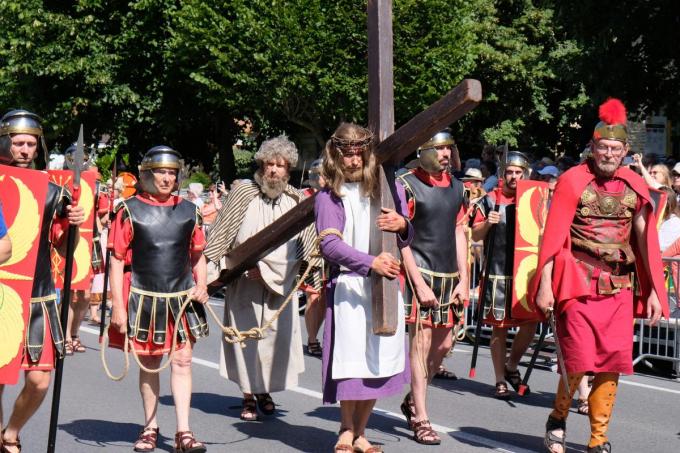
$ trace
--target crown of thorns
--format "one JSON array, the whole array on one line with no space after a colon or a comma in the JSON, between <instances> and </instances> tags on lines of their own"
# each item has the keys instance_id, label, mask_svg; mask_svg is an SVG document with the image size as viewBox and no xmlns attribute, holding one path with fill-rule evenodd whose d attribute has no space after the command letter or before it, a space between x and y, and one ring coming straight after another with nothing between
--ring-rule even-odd
<instances>
[{"instance_id":1,"label":"crown of thorns","mask_svg":"<svg viewBox=\"0 0 680 453\"><path fill-rule=\"evenodd\" d=\"M360 139L356 139L342 138L335 135L331 135L331 141L333 145L337 148L342 149L357 147L364 148L368 147L371 143L373 139L373 135L369 130L365 130L367 137Z\"/></svg>"}]
</instances>

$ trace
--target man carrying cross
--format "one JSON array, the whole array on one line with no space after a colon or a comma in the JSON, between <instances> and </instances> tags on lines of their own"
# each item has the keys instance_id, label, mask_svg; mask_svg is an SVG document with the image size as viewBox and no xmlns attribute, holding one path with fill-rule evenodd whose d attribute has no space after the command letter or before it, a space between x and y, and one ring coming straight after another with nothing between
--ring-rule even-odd
<instances>
[{"instance_id":1,"label":"man carrying cross","mask_svg":"<svg viewBox=\"0 0 680 453\"><path fill-rule=\"evenodd\" d=\"M317 195L315 208L316 224L322 255L330 265L329 280L326 285L326 311L322 363L323 402L330 405L340 400L341 414L341 426L336 451L375 451L363 434L376 399L400 393L410 374L405 348L404 309L402 304L397 305L398 322L395 335L378 337L371 329L373 315L370 274L393 279L400 274L400 264L396 257L384 252L376 256L369 254L369 241L371 226L370 205L380 201L375 198L378 170L373 153L372 132L354 124L343 123L336 130L325 147L323 171L327 179L326 188ZM398 233L398 242L403 248L413 237L413 228L403 215L406 211L403 188L397 185L399 213L386 209L376 220L377 227L383 231Z\"/></svg>"},{"instance_id":2,"label":"man carrying cross","mask_svg":"<svg viewBox=\"0 0 680 453\"><path fill-rule=\"evenodd\" d=\"M5 451L12 453L20 451L19 432L39 408L49 388L51 372L55 367L55 357L64 355L64 339L57 308L57 296L52 274L50 248L65 245L65 234L69 224L77 226L85 221L83 207L70 205L70 195L65 188L49 182L43 218L38 244L38 255L36 267L33 277L33 287L31 295L31 305L26 333L22 364L25 374L24 386L16 400L12 414L0 440L0 444ZM30 168L40 149L45 147L41 120L38 116L25 110L13 110L4 115L0 121L0 163L23 168ZM2 424L2 410L0 401L0 424ZM5 386L0 385L0 397Z\"/></svg>"},{"instance_id":3,"label":"man carrying cross","mask_svg":"<svg viewBox=\"0 0 680 453\"><path fill-rule=\"evenodd\" d=\"M227 326L242 331L264 327L271 322L271 328L263 332L263 338L245 343L223 343L219 374L239 385L243 395L241 419L245 421L258 420L257 408L265 415L274 414L275 406L270 394L297 386L299 374L305 371L298 309L297 294L293 293L301 261L308 260L314 245L314 231L310 226L258 261L256 265L225 288L225 302L224 321ZM226 254L279 218L306 198L305 194L288 184L290 168L296 166L298 155L295 144L283 135L263 142L254 157L259 166L254 176L255 182L241 184L231 191L212 228L205 256L217 265ZM278 314L289 294L293 300Z\"/></svg>"}]
</instances>

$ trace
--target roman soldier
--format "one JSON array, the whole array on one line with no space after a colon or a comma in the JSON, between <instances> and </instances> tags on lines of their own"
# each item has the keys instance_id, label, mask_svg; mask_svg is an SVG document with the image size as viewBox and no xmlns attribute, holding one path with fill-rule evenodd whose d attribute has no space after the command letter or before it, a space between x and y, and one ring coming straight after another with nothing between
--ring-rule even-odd
<instances>
[{"instance_id":1,"label":"roman soldier","mask_svg":"<svg viewBox=\"0 0 680 453\"><path fill-rule=\"evenodd\" d=\"M71 206L69 192L64 188L49 181L43 218L39 236L37 262L34 274L22 367L26 372L24 386L15 403L14 410L2 435L1 443L8 452L20 451L19 432L40 406L48 390L51 373L55 366L55 357L64 355L64 339L57 307L57 296L52 274L52 266L50 256L51 248L66 245L64 241L69 224L80 225L85 221L83 207ZM40 118L36 114L23 110L12 110L4 115L0 121L0 163L23 168L31 168L40 148L46 154L46 147Z\"/></svg>"},{"instance_id":2,"label":"roman soldier","mask_svg":"<svg viewBox=\"0 0 680 453\"><path fill-rule=\"evenodd\" d=\"M441 131L422 146L419 153L419 166L397 177L406 192L409 211L409 220L415 231L412 243L401 250L409 282L405 287L405 309L410 338L411 390L404 399L401 409L414 433L414 439L419 443L431 445L441 443L439 435L432 429L426 409L426 396L429 379L437 373L444 358L454 345L452 330L463 317L464 301L469 299L468 293L467 242L464 223L465 206L463 184L449 173L453 139L447 131ZM415 327L419 322L423 330Z\"/></svg>"},{"instance_id":3,"label":"roman soldier","mask_svg":"<svg viewBox=\"0 0 680 453\"><path fill-rule=\"evenodd\" d=\"M204 444L196 440L189 428L189 416L191 393L191 365L193 342L208 335L208 326L203 305L208 299L206 283L206 263L202 253L205 243L199 210L196 205L172 194L179 186L182 163L180 154L168 146L156 146L147 152L140 165L140 185L143 192L119 203L112 230L111 283L112 294L111 345L123 349L125 336L146 369L158 368L164 354L171 354L172 392L177 405L177 432L175 436L175 451L206 452ZM152 451L156 446L159 430L156 416L159 394L159 374L140 369L140 385L146 421L135 444L135 451ZM177 349L172 351L173 335L177 335ZM186 308L179 317L182 306Z\"/></svg>"},{"instance_id":4,"label":"roman soldier","mask_svg":"<svg viewBox=\"0 0 680 453\"><path fill-rule=\"evenodd\" d=\"M537 322L513 319L511 309L513 282L513 266L516 217L516 195L517 181L528 177L529 163L525 155L517 150L506 153L501 169L502 187L498 187L479 200L472 212L473 225L472 230L472 239L476 241L483 240L486 259L480 287L479 303L484 303L483 319L479 321L492 326L492 333L490 347L496 382L494 396L499 399L508 400L511 396L507 384L518 390L522 379L517 368L520 360L534 336ZM512 327L520 327L514 338L510 355L506 358L506 344L507 330Z\"/></svg>"},{"instance_id":5,"label":"roman soldier","mask_svg":"<svg viewBox=\"0 0 680 453\"><path fill-rule=\"evenodd\" d=\"M620 374L632 374L633 317L650 317L652 326L663 316L668 318L668 309L656 223L648 187L641 177L620 164L630 148L625 108L619 100L611 99L600 106L600 121L595 127L586 161L567 171L559 178L552 200L540 249L536 273L529 289L530 300L546 313L554 312L556 331L564 357L564 368L559 373L566 373L569 386L560 381L553 408L546 424L545 445L549 452L566 452L565 441L566 421L574 391L585 374L594 376L588 400L591 433L587 453L611 452L611 447L606 434L612 413ZM634 292L634 277L639 284Z\"/></svg>"}]
</instances>

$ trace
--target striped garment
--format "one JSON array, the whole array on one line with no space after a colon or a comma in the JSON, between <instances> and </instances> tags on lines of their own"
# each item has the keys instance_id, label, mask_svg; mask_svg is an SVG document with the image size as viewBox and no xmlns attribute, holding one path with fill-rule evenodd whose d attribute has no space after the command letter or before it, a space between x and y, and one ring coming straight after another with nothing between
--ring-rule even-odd
<instances>
[{"instance_id":1,"label":"striped garment","mask_svg":"<svg viewBox=\"0 0 680 453\"><path fill-rule=\"evenodd\" d=\"M246 211L251 201L261 193L260 188L255 182L241 184L229 193L211 228L209 240L204 253L207 259L219 266L221 259L232 250L236 237L243 222ZM304 229L297 237L297 258L309 262L315 246L316 234L313 223ZM295 199L299 203L306 197L304 193L288 184L283 193Z\"/></svg>"}]
</instances>

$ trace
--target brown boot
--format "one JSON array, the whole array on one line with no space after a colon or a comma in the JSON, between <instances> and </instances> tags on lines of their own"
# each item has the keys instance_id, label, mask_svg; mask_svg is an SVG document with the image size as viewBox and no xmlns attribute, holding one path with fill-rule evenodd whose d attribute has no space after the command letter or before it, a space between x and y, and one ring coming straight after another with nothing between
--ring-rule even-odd
<instances>
[{"instance_id":1,"label":"brown boot","mask_svg":"<svg viewBox=\"0 0 680 453\"><path fill-rule=\"evenodd\" d=\"M611 448L606 434L611 417L618 387L618 373L597 373L593 381L593 385L589 397L589 416L591 428L591 437L588 446L588 451L592 451L596 452L600 451L609 452ZM597 450L601 445L604 449Z\"/></svg>"}]
</instances>

